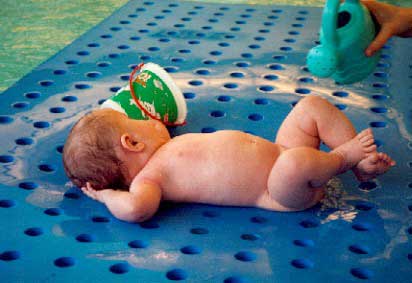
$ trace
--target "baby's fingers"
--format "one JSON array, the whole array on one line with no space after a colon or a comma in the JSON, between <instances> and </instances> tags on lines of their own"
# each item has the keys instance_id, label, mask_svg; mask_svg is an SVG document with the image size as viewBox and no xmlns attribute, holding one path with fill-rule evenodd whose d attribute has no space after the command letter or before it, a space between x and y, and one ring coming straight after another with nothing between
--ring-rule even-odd
<instances>
[{"instance_id":1,"label":"baby's fingers","mask_svg":"<svg viewBox=\"0 0 412 283\"><path fill-rule=\"evenodd\" d=\"M88 184L87 182L86 187L82 187L81 189L84 194L91 198L95 200L97 200L97 192L91 187L89 183Z\"/></svg>"}]
</instances>

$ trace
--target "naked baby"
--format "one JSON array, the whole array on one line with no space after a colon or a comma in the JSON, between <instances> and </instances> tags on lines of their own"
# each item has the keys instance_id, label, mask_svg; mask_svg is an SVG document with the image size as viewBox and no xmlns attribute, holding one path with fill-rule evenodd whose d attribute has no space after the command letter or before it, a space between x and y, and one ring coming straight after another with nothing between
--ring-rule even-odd
<instances>
[{"instance_id":1,"label":"naked baby","mask_svg":"<svg viewBox=\"0 0 412 283\"><path fill-rule=\"evenodd\" d=\"M155 214L162 200L213 204L220 205L252 206L275 211L294 211L303 210L316 204L323 196L323 187L333 176L352 170L358 180L366 181L383 173L396 164L387 154L378 152L371 129L364 130L357 134L352 124L342 112L326 100L316 96L309 96L302 99L293 109L282 123L274 143L265 139L239 131L218 131L214 133L193 133L171 138L165 126L157 120L134 120L119 112L109 109L96 110L82 118L72 129L64 147L63 159L66 172L74 184L82 189L86 195L105 204L114 216L122 220L133 222L145 221ZM332 151L324 152L319 150L320 142L325 143Z\"/></svg>"}]
</instances>

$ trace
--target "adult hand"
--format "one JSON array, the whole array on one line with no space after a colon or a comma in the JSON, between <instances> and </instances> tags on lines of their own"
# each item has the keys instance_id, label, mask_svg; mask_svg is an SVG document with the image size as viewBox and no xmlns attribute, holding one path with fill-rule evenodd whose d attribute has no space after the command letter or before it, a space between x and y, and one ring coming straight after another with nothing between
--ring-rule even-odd
<instances>
[{"instance_id":1,"label":"adult hand","mask_svg":"<svg viewBox=\"0 0 412 283\"><path fill-rule=\"evenodd\" d=\"M365 52L366 56L372 56L376 51L380 50L390 37L394 36L394 35L402 37L412 37L412 8L404 8L396 6L378 2L374 0L363 0L362 2L369 10L373 15L381 27L380 31L372 43L368 47Z\"/></svg>"}]
</instances>

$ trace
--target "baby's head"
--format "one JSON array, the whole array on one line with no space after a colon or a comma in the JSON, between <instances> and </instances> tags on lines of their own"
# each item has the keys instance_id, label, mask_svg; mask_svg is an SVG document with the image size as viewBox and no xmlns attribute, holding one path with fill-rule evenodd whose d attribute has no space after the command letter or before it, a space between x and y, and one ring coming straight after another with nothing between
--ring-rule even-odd
<instances>
[{"instance_id":1,"label":"baby's head","mask_svg":"<svg viewBox=\"0 0 412 283\"><path fill-rule=\"evenodd\" d=\"M127 189L132 179L144 165L150 157L159 147L170 139L170 137L165 127L159 121L145 120L132 120L122 113L109 109L100 109L87 114L76 123L71 130L64 146L63 157L64 168L68 176L75 185L79 187L84 187L88 181L94 189L103 189L107 188L118 189Z\"/></svg>"}]
</instances>

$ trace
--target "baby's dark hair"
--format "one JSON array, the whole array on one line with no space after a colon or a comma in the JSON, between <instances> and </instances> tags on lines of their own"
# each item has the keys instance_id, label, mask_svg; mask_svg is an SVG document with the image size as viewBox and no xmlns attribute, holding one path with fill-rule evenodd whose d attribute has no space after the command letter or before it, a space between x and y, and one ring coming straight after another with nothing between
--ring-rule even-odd
<instances>
[{"instance_id":1,"label":"baby's dark hair","mask_svg":"<svg viewBox=\"0 0 412 283\"><path fill-rule=\"evenodd\" d=\"M116 153L116 148L120 146L120 133L117 125L113 125L113 121L110 117L114 110L103 109L101 110L96 110L86 115L77 122L71 130L64 146L63 155L63 163L65 171L72 182L78 187L84 187L88 181L94 189L98 190L110 188L117 189L127 189L125 174L126 169Z\"/></svg>"}]
</instances>

